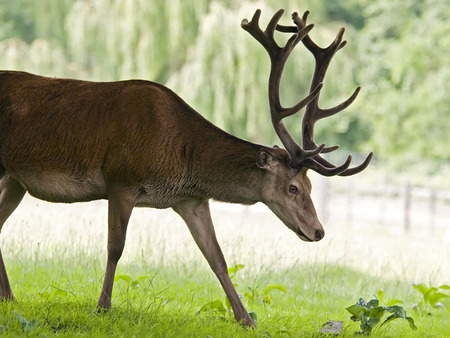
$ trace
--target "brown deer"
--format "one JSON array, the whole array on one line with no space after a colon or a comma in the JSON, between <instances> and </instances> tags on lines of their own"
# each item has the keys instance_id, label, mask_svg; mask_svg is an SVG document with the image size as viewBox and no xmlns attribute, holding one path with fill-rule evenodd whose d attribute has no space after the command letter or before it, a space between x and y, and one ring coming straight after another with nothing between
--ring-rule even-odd
<instances>
[{"instance_id":1,"label":"brown deer","mask_svg":"<svg viewBox=\"0 0 450 338\"><path fill-rule=\"evenodd\" d=\"M128 221L134 207L171 208L184 219L195 241L219 280L231 304L236 320L244 325L255 326L243 305L229 277L225 260L216 238L208 204L209 199L250 205L262 201L292 230L304 241L320 241L325 235L310 197L311 185L306 173L311 169L325 176L338 175L344 176L356 174L366 168L372 157L372 152L361 165L349 169L351 155L341 166L334 166L319 154L335 150L337 146L325 148L324 144L317 146L313 138L315 121L337 113L351 104L359 92L359 87L347 101L331 109L318 108L319 95L327 68L332 57L346 43L342 40L344 29L340 30L334 42L326 49L319 48L308 35L313 25L306 26L307 12L300 18L295 12L292 17L296 26L282 26L277 24L283 13L282 9L275 14L264 32L259 27L260 9L251 21L243 20L242 25L268 52L271 62L269 85L269 98L271 119L275 130L286 150L253 144L230 135L211 124L168 88L154 82L135 80L105 83L43 77L22 72L0 71L0 228L18 205L26 192L39 199L54 202L69 203L108 199L108 234L106 270L98 304L99 309L110 309L115 269L123 251ZM291 108L282 108L279 96L280 80L286 60L293 49L301 41L317 60L309 95ZM299 111L306 106L302 129L302 147L295 142L283 124L283 119ZM0 253L0 299L14 299L3 261ZM274 30L293 34L282 49L274 40Z\"/></svg>"}]
</instances>

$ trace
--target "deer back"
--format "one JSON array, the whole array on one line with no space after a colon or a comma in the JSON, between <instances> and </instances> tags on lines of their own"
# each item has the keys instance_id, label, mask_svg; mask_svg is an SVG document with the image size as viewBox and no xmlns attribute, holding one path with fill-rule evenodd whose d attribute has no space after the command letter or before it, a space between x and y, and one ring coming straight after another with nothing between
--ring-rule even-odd
<instances>
[{"instance_id":1,"label":"deer back","mask_svg":"<svg viewBox=\"0 0 450 338\"><path fill-rule=\"evenodd\" d=\"M21 72L1 72L0 77L0 104L1 152L0 163L13 176L25 185L28 191L41 199L70 202L106 198L108 183L122 183L135 189L159 191L162 199L169 200L171 195L206 193L208 182L217 179L210 167L206 171L204 162L212 163L215 158L227 157L230 140L249 147L246 142L239 140L215 127L166 87L149 81L134 80L115 82L93 82L43 77ZM239 155L239 149L232 152Z\"/></svg>"}]
</instances>

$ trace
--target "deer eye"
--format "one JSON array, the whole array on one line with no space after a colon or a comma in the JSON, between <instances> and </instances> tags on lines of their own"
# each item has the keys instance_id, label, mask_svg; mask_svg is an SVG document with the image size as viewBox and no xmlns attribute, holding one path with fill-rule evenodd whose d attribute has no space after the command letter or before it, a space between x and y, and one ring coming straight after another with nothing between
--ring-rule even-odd
<instances>
[{"instance_id":1,"label":"deer eye","mask_svg":"<svg viewBox=\"0 0 450 338\"><path fill-rule=\"evenodd\" d=\"M289 193L293 194L297 194L298 192L298 187L294 185L290 185L289 188Z\"/></svg>"}]
</instances>

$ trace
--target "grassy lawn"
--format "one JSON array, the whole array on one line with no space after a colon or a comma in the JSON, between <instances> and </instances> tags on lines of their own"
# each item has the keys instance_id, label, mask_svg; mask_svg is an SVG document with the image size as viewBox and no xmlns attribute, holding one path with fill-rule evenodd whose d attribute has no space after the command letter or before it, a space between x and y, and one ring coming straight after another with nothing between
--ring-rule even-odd
<instances>
[{"instance_id":1,"label":"grassy lawn","mask_svg":"<svg viewBox=\"0 0 450 338\"><path fill-rule=\"evenodd\" d=\"M103 265L98 258L81 253L77 256L48 259L19 260L9 271L18 302L0 304L0 323L5 337L26 334L15 314L19 314L29 321L36 319L36 326L28 333L34 336L49 336L57 334L61 336L83 335L90 336L124 336L211 337L262 336L310 337L317 336L321 324L329 320L344 320L344 336L352 336L360 327L351 321L345 309L362 297L367 300L380 289L390 298L397 298L404 301L403 307L415 319L418 331L411 331L406 322L399 320L374 332L374 336L409 337L449 337L450 313L444 310L414 311L410 306L420 301L420 295L408 284L395 280L387 280L366 275L347 267L325 264L297 265L288 270L263 267L256 275L248 275L243 268L234 278L239 292L245 293L249 287L260 292L267 286L274 284L283 286L287 290L286 294L278 290L271 292L272 303L264 305L259 299L243 298L248 310L257 313L259 331L250 331L236 325L231 314L214 311L195 314L203 305L217 299L223 301L223 293L211 272L204 266L176 262L163 266L149 265L144 260L133 264L123 264L117 273L128 276L135 281L142 277L136 286L122 279L116 282L114 293L113 307L108 313L96 313L95 306L102 279Z\"/></svg>"},{"instance_id":2,"label":"grassy lawn","mask_svg":"<svg viewBox=\"0 0 450 338\"><path fill-rule=\"evenodd\" d=\"M360 330L358 323L352 322L345 308L355 303L361 297L368 301L381 289L387 302L391 297L404 301L401 305L415 321L418 331L412 331L405 320L397 320L372 332L374 337L450 337L450 312L443 309L422 308L418 312L410 307L421 300L421 296L412 286L412 281L434 285L449 284L447 246L429 238L433 246L421 235L395 236L376 229L348 229L330 226L327 239L317 245L302 242L280 224L272 225L272 218L265 213L245 214L215 210L218 236L230 266L245 264L233 278L248 310L256 313L259 331L245 329L236 324L231 312L207 311L196 313L206 304L219 299L225 307L223 291L179 219L165 212L155 214L147 210L137 210L132 219L126 249L118 268L119 279L114 285L112 310L100 314L94 309L101 287L106 259L105 240L105 204L85 204L78 207L42 204L29 199L5 226L0 243L14 293L18 301L0 303L0 335L7 337L24 335L37 336L146 337L318 337L321 325L330 320L344 321L344 336L354 336L354 332ZM270 304L262 302L265 287L275 285L285 288L286 293L272 289ZM450 301L444 301L449 309Z\"/></svg>"}]
</instances>

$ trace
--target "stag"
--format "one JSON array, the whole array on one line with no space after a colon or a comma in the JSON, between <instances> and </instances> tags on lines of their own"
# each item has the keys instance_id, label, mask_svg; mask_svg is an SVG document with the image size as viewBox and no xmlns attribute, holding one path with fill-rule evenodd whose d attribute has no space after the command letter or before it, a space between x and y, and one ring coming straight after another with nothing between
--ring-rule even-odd
<instances>
[{"instance_id":1,"label":"stag","mask_svg":"<svg viewBox=\"0 0 450 338\"><path fill-rule=\"evenodd\" d=\"M51 202L73 203L102 199L108 199L108 226L106 271L97 306L101 309L110 309L115 270L124 248L128 221L134 207L171 208L183 218L199 248L220 282L229 300L237 321L244 325L256 327L243 305L229 277L225 260L216 238L209 208L209 199L249 205L262 201L290 229L306 242L319 241L325 236L310 196L311 184L307 176L308 168L326 176L338 175L343 176L353 175L365 169L372 158L372 152L360 166L349 168L351 156L341 165L335 166L320 155L335 150L337 146L316 145L314 138L314 125L316 121L340 112L354 101L360 88L346 101L331 109L321 109L317 104L327 68L334 54L345 45L342 28L333 43L327 48L319 48L308 35L314 25L306 25L308 11L301 18L294 12L292 26L277 25L284 11L277 11L263 32L259 26L261 10L257 10L250 22L244 19L241 24L267 51L271 61L269 88L270 115L274 129L285 149L272 148L247 142L228 134L205 119L168 88L150 81L134 80L115 82L93 82L43 77L23 72L0 71L0 229L27 192L34 197ZM309 95L290 108L285 108L280 104L279 89L283 69L291 51L301 41L314 56L316 64ZM306 106L302 124L302 146L296 143L285 127L283 119L298 112ZM0 251L0 299L14 299ZM274 39L275 30L292 34L285 46L281 48Z\"/></svg>"}]
</instances>

